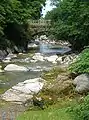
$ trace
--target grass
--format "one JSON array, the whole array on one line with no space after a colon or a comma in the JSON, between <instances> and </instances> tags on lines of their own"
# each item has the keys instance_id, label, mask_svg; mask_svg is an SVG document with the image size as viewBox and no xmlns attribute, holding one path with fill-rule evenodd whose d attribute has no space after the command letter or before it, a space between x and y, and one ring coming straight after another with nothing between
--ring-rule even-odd
<instances>
[{"instance_id":1,"label":"grass","mask_svg":"<svg viewBox=\"0 0 89 120\"><path fill-rule=\"evenodd\" d=\"M7 88L0 88L0 94L2 94L9 88L5 89Z\"/></svg>"},{"instance_id":2,"label":"grass","mask_svg":"<svg viewBox=\"0 0 89 120\"><path fill-rule=\"evenodd\" d=\"M31 111L31 108L27 111L18 116L16 120L74 120L74 118L73 114L71 114L68 110L68 108L78 106L79 104L80 102L81 104L81 97L83 96L79 97L78 95L78 97L71 99L72 98L58 99L60 100L55 103L57 104L52 104L54 105L50 106L47 108L43 110L39 110L41 109L37 107L34 107Z\"/></svg>"},{"instance_id":3,"label":"grass","mask_svg":"<svg viewBox=\"0 0 89 120\"><path fill-rule=\"evenodd\" d=\"M29 111L24 113L24 114L20 116L15 120L73 120L70 115L66 112L66 109L49 109L47 110L33 111Z\"/></svg>"}]
</instances>

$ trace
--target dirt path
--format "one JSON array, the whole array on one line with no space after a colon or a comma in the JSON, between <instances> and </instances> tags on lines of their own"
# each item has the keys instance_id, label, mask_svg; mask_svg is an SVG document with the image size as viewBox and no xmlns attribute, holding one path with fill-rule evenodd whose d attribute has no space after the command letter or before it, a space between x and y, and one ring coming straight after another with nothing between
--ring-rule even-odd
<instances>
[{"instance_id":1,"label":"dirt path","mask_svg":"<svg viewBox=\"0 0 89 120\"><path fill-rule=\"evenodd\" d=\"M18 115L26 110L25 106L21 105L13 104L9 104L7 105L7 104L2 107L0 107L0 120L16 120L16 118Z\"/></svg>"}]
</instances>

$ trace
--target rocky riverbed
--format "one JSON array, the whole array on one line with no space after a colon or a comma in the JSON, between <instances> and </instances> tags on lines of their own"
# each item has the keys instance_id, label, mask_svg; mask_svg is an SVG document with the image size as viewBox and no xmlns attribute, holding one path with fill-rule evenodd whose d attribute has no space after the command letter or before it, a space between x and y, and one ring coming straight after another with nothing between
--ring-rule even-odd
<instances>
[{"instance_id":1,"label":"rocky riverbed","mask_svg":"<svg viewBox=\"0 0 89 120\"><path fill-rule=\"evenodd\" d=\"M24 111L24 105L29 101L30 103L32 99L34 94L40 93L38 92L42 90L43 86L44 88L45 81L42 77L41 79L41 75L44 71L48 71L57 66L58 67L62 66L66 67L71 63L77 59L75 58L79 57L75 54L74 53L65 55L59 55L52 51L51 54L45 53L48 52L48 49L44 54L43 49L43 45L41 49L42 51L43 52L39 51L39 52L37 51L33 53L29 52L31 53L26 54L20 53L19 55L11 54L13 53L8 54L8 56L2 60L0 70L0 90L2 94L1 95L1 100L7 101L11 103L3 102L5 103L1 102L1 108L2 108L1 111L7 111L11 109L15 110L14 109L13 105L20 104L19 106L19 110L21 107L21 111ZM23 110L22 109L23 106ZM58 52L58 49L57 50ZM13 103L15 104L12 104ZM10 105L7 105L8 104Z\"/></svg>"}]
</instances>

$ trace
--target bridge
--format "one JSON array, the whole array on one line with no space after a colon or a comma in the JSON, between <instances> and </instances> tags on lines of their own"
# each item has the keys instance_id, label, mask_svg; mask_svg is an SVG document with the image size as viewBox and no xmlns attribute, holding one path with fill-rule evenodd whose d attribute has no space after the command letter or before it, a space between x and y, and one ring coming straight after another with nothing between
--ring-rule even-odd
<instances>
[{"instance_id":1,"label":"bridge","mask_svg":"<svg viewBox=\"0 0 89 120\"><path fill-rule=\"evenodd\" d=\"M39 35L44 34L50 30L51 22L51 20L48 20L41 19L37 20L28 20L28 28L29 34L33 37L37 35Z\"/></svg>"},{"instance_id":2,"label":"bridge","mask_svg":"<svg viewBox=\"0 0 89 120\"><path fill-rule=\"evenodd\" d=\"M51 24L51 20L48 20L40 19L38 20L29 20L28 22L30 26L36 26L34 27L39 26L50 26Z\"/></svg>"}]
</instances>

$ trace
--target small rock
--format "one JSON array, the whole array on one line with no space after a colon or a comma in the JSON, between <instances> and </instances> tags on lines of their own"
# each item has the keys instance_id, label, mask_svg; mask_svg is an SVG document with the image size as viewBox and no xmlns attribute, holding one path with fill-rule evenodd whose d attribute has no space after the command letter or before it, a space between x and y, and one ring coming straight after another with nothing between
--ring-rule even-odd
<instances>
[{"instance_id":1,"label":"small rock","mask_svg":"<svg viewBox=\"0 0 89 120\"><path fill-rule=\"evenodd\" d=\"M44 58L42 54L40 53L35 53L35 54L32 58L32 59L40 61L44 61Z\"/></svg>"},{"instance_id":2,"label":"small rock","mask_svg":"<svg viewBox=\"0 0 89 120\"><path fill-rule=\"evenodd\" d=\"M36 63L38 61L36 60L30 60L30 62Z\"/></svg>"},{"instance_id":3,"label":"small rock","mask_svg":"<svg viewBox=\"0 0 89 120\"><path fill-rule=\"evenodd\" d=\"M10 59L15 58L18 56L15 54L9 53L6 58L12 58Z\"/></svg>"},{"instance_id":4,"label":"small rock","mask_svg":"<svg viewBox=\"0 0 89 120\"><path fill-rule=\"evenodd\" d=\"M19 53L19 55L23 55L23 53Z\"/></svg>"},{"instance_id":5,"label":"small rock","mask_svg":"<svg viewBox=\"0 0 89 120\"><path fill-rule=\"evenodd\" d=\"M37 46L35 43L32 43L28 44L28 49L33 48L38 48L38 44Z\"/></svg>"},{"instance_id":6,"label":"small rock","mask_svg":"<svg viewBox=\"0 0 89 120\"><path fill-rule=\"evenodd\" d=\"M59 58L55 61L62 63L61 64L63 63L62 56L58 57Z\"/></svg>"},{"instance_id":7,"label":"small rock","mask_svg":"<svg viewBox=\"0 0 89 120\"><path fill-rule=\"evenodd\" d=\"M46 60L53 63L58 63L55 61L59 58L58 57L57 55L51 55L53 56L45 57L45 61Z\"/></svg>"},{"instance_id":8,"label":"small rock","mask_svg":"<svg viewBox=\"0 0 89 120\"><path fill-rule=\"evenodd\" d=\"M11 57L9 57L7 56L6 58L2 60L3 62L7 63L11 62Z\"/></svg>"}]
</instances>

